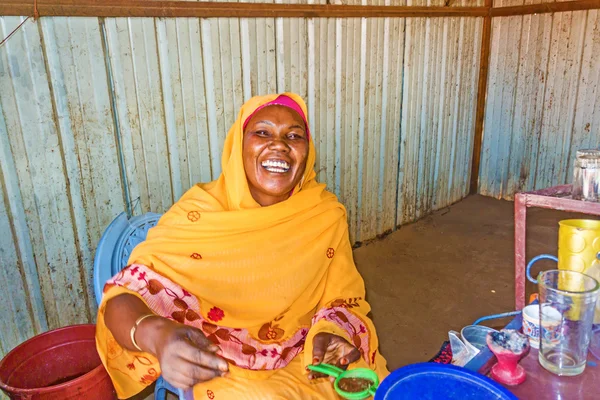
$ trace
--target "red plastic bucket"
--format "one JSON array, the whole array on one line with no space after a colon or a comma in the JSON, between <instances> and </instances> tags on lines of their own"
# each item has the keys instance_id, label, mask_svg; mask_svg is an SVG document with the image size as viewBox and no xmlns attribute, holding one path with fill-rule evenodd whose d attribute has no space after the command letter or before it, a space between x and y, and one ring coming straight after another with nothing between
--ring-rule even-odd
<instances>
[{"instance_id":1,"label":"red plastic bucket","mask_svg":"<svg viewBox=\"0 0 600 400\"><path fill-rule=\"evenodd\" d=\"M95 342L95 325L75 325L57 329L36 336L18 346L5 356L0 363L0 387L12 400L58 400L69 399L108 400L117 398L110 378L103 366L97 352Z\"/></svg>"}]
</instances>

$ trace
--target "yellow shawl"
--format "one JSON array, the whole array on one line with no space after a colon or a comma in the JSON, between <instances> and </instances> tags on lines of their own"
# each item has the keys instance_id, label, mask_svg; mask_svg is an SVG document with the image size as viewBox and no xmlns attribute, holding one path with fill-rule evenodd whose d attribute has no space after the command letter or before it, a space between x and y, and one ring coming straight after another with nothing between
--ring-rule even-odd
<instances>
[{"instance_id":1,"label":"yellow shawl","mask_svg":"<svg viewBox=\"0 0 600 400\"><path fill-rule=\"evenodd\" d=\"M97 340L99 352L120 397L129 397L140 391L161 373L157 362L151 355L126 351L118 345L104 324L103 318L106 301L124 292L136 294L156 313L197 327L222 348L224 357L231 362L231 373L262 380L286 365L304 350L306 364L311 362L312 338L318 332L331 332L344 337L361 351L364 360L374 369L378 344L373 324L366 316L370 309L365 300L364 284L354 265L347 227L345 209L325 187L315 181L315 149L311 134L308 159L303 177L288 200L263 208L255 202L249 191L242 159L243 122L259 107L276 99L277 95L251 98L242 108L225 141L222 159L222 175L214 182L194 186L161 218L157 226L150 230L146 241L135 248L129 260L130 266L112 279L106 286L98 317ZM306 116L306 105L297 95L285 93L301 106Z\"/></svg>"}]
</instances>

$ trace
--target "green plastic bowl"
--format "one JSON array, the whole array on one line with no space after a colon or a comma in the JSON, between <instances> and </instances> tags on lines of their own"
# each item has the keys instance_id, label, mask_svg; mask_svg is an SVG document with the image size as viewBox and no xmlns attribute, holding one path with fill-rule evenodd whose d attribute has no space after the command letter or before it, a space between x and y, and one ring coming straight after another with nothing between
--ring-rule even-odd
<instances>
[{"instance_id":1,"label":"green plastic bowl","mask_svg":"<svg viewBox=\"0 0 600 400\"><path fill-rule=\"evenodd\" d=\"M345 371L335 366L328 364L321 364L317 365L309 365L307 369L337 378L334 383L334 388L339 395L344 398L350 400L362 400L375 395L375 393L379 384L379 378L373 370L365 368L361 368ZM356 378L369 380L373 382L372 386L360 392L346 392L339 387L339 381L346 378Z\"/></svg>"}]
</instances>

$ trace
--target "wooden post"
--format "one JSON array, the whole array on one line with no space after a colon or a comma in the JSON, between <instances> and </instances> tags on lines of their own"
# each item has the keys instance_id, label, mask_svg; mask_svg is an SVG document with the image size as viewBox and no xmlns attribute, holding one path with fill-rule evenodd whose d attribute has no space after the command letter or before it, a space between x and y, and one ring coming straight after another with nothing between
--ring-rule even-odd
<instances>
[{"instance_id":1,"label":"wooden post","mask_svg":"<svg viewBox=\"0 0 600 400\"><path fill-rule=\"evenodd\" d=\"M482 41L480 57L480 65L477 96L475 125L471 174L470 185L470 194L476 194L478 190L479 172L481 156L485 110L489 64L489 60L491 44L491 28L492 20L491 13L493 5L493 0L486 0L485 5L490 10L490 14L485 17L483 22Z\"/></svg>"}]
</instances>

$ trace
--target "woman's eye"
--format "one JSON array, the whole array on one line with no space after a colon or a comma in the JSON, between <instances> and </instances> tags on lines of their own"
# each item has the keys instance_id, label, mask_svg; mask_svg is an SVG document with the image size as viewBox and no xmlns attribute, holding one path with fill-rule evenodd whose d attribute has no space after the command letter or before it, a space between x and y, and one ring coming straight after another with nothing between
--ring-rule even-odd
<instances>
[{"instance_id":1,"label":"woman's eye","mask_svg":"<svg viewBox=\"0 0 600 400\"><path fill-rule=\"evenodd\" d=\"M264 137L268 136L268 133L265 131L257 131L255 132L257 136Z\"/></svg>"},{"instance_id":2,"label":"woman's eye","mask_svg":"<svg viewBox=\"0 0 600 400\"><path fill-rule=\"evenodd\" d=\"M303 139L303 136L299 134L295 133L291 133L287 136L291 139Z\"/></svg>"}]
</instances>

